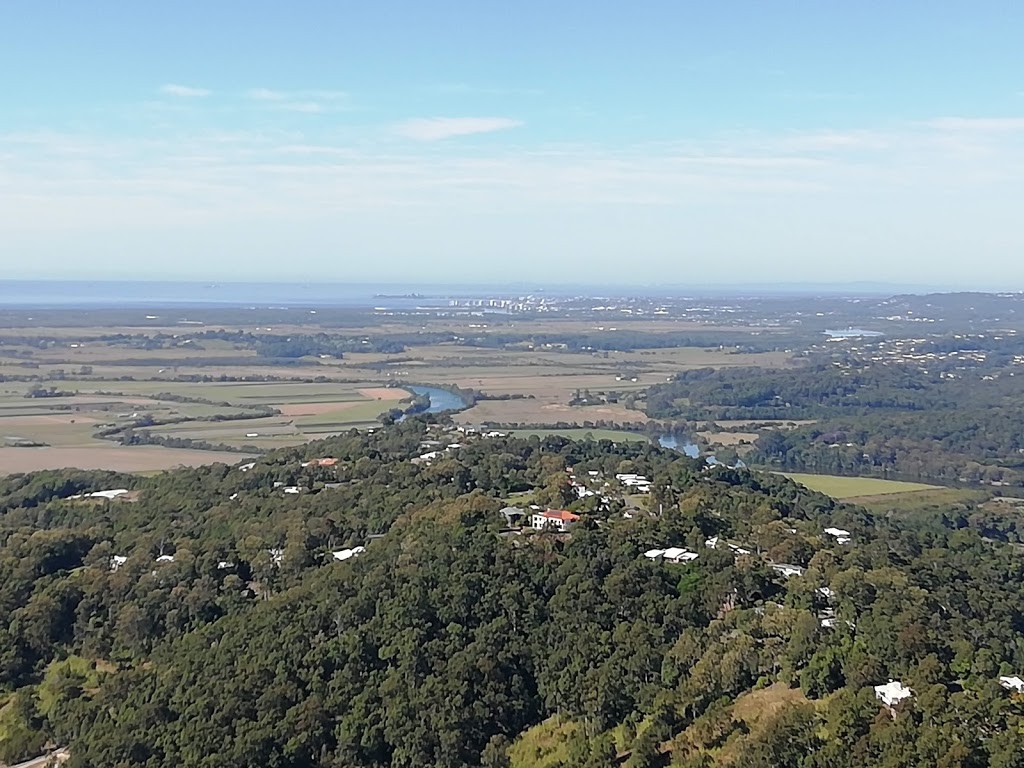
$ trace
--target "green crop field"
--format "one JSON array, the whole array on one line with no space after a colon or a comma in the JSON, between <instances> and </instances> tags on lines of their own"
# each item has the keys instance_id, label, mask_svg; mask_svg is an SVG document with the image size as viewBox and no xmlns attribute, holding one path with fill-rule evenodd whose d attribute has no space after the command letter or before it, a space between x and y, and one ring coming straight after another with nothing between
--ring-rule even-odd
<instances>
[{"instance_id":1,"label":"green crop field","mask_svg":"<svg viewBox=\"0 0 1024 768\"><path fill-rule=\"evenodd\" d=\"M852 499L860 497L872 497L932 490L938 487L931 485L880 479L794 473L779 473L811 489L839 499Z\"/></svg>"}]
</instances>

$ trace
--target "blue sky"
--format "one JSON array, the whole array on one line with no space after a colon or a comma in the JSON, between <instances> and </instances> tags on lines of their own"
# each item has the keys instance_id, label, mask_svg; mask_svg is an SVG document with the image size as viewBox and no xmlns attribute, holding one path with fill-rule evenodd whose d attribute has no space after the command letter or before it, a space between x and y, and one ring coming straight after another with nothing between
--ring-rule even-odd
<instances>
[{"instance_id":1,"label":"blue sky","mask_svg":"<svg viewBox=\"0 0 1024 768\"><path fill-rule=\"evenodd\" d=\"M499 282L512 279L595 284L878 281L1024 289L1024 46L1024 3L632 2L268 2L264 0L156 3L8 0L0 7L0 260L6 277L289 279Z\"/></svg>"}]
</instances>

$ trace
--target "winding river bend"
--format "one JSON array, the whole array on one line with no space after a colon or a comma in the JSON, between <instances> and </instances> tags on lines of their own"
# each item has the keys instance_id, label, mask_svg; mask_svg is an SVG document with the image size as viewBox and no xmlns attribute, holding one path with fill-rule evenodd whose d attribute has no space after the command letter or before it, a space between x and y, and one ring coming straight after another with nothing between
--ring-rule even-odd
<instances>
[{"instance_id":1,"label":"winding river bend","mask_svg":"<svg viewBox=\"0 0 1024 768\"><path fill-rule=\"evenodd\" d=\"M409 390L417 396L428 396L431 405L423 412L433 414L461 411L467 408L469 404L453 392L441 388L419 385L408 385L402 388ZM662 447L679 451L690 458L699 458L701 454L699 446L693 442L672 434L663 434L653 439ZM718 463L714 455L710 455L705 458L710 465ZM745 466L742 462L738 462L737 466Z\"/></svg>"},{"instance_id":2,"label":"winding river bend","mask_svg":"<svg viewBox=\"0 0 1024 768\"><path fill-rule=\"evenodd\" d=\"M417 396L428 396L431 405L423 412L432 414L436 414L448 411L459 411L467 408L468 404L459 396L447 390L434 387L415 385L403 386Z\"/></svg>"}]
</instances>

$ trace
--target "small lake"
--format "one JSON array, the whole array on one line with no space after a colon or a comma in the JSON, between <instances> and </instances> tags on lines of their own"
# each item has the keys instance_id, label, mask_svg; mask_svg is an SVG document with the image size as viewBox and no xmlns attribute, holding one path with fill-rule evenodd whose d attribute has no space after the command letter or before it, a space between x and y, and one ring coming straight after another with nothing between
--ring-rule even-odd
<instances>
[{"instance_id":1,"label":"small lake","mask_svg":"<svg viewBox=\"0 0 1024 768\"><path fill-rule=\"evenodd\" d=\"M468 404L457 395L447 390L425 386L414 385L402 387L419 396L427 396L431 402L425 413L436 414L448 411L459 411L465 409Z\"/></svg>"},{"instance_id":2,"label":"small lake","mask_svg":"<svg viewBox=\"0 0 1024 768\"><path fill-rule=\"evenodd\" d=\"M867 337L880 337L885 335L882 332L867 330L859 328L848 328L843 330L825 330L824 333L832 339L847 339Z\"/></svg>"}]
</instances>

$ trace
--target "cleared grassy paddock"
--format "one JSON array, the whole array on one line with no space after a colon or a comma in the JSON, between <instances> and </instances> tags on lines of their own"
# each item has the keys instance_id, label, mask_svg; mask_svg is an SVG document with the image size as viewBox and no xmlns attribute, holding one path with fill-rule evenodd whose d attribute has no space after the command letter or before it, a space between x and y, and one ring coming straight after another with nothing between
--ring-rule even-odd
<instances>
[{"instance_id":1,"label":"cleared grassy paddock","mask_svg":"<svg viewBox=\"0 0 1024 768\"><path fill-rule=\"evenodd\" d=\"M881 479L795 473L779 473L811 489L839 499L846 500L862 497L876 497L925 491L942 490L939 486Z\"/></svg>"},{"instance_id":2,"label":"cleared grassy paddock","mask_svg":"<svg viewBox=\"0 0 1024 768\"><path fill-rule=\"evenodd\" d=\"M235 464L248 458L244 454L234 453L165 448L158 446L121 446L103 443L94 447L82 448L51 447L45 448L0 448L0 474L9 474L61 468L102 469L129 472L149 472L165 470L180 466L198 466L215 463Z\"/></svg>"}]
</instances>

